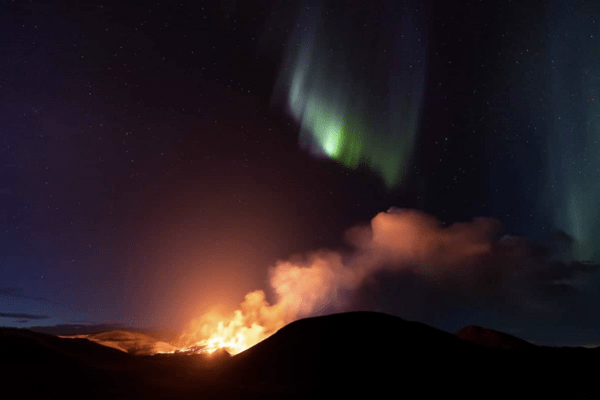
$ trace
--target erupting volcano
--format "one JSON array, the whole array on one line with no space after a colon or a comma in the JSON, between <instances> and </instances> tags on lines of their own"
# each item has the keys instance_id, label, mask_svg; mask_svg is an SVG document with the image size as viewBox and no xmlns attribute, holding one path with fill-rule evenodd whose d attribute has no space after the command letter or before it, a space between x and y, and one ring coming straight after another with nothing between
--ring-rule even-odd
<instances>
[{"instance_id":1,"label":"erupting volcano","mask_svg":"<svg viewBox=\"0 0 600 400\"><path fill-rule=\"evenodd\" d=\"M334 395L338 398L410 397L509 398L600 398L594 366L600 349L600 1L304 0L132 1L128 0L3 1L0 25L0 385L5 398L285 399Z\"/></svg>"},{"instance_id":2,"label":"erupting volcano","mask_svg":"<svg viewBox=\"0 0 600 400\"><path fill-rule=\"evenodd\" d=\"M233 355L237 354L243 351L268 337L289 322L284 316L285 306L281 303L271 306L265 299L264 291L258 290L246 295L245 301L241 304L241 309L237 310L231 316L223 315L215 311L206 314L191 323L189 328L183 333L176 343L176 347L184 351L188 351L204 353L211 353L219 349L223 349Z\"/></svg>"},{"instance_id":3,"label":"erupting volcano","mask_svg":"<svg viewBox=\"0 0 600 400\"><path fill-rule=\"evenodd\" d=\"M216 311L210 312L193 321L176 343L177 347L183 349L196 349L200 352L213 352L221 347L233 355L239 353L265 339L290 322L310 314L317 310L338 305L338 292L353 285L355 272L343 266L341 255L334 252L320 252L312 254L306 259L293 262L280 262L270 272L270 282L277 300L273 305L268 302L264 291L257 290L247 294L240 308L228 316Z\"/></svg>"},{"instance_id":4,"label":"erupting volcano","mask_svg":"<svg viewBox=\"0 0 600 400\"><path fill-rule=\"evenodd\" d=\"M463 268L460 274L454 274L456 279L468 279L480 273L485 273L485 269L477 270L478 261L490 253L497 235L497 223L490 219L480 218L470 223L456 224L445 228L434 218L418 211L392 208L387 212L378 214L372 221L370 227L355 227L347 232L346 238L354 249L345 253L329 250L322 250L303 256L296 256L288 261L279 261L269 272L269 281L276 301L270 305L263 290L257 290L247 294L239 309L228 315L217 311L210 312L193 321L174 344L182 352L211 353L222 348L234 356L265 339L287 324L298 319L318 314L344 310L352 293L370 276L384 270L410 270L423 276L438 279L460 263Z\"/></svg>"}]
</instances>

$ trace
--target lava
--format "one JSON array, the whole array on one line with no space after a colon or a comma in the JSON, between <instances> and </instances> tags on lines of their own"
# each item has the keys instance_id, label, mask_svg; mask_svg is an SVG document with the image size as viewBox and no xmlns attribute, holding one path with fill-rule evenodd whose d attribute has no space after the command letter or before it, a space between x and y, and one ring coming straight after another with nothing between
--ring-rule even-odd
<instances>
[{"instance_id":1,"label":"lava","mask_svg":"<svg viewBox=\"0 0 600 400\"><path fill-rule=\"evenodd\" d=\"M193 348L198 349L194 352L205 353L211 353L219 349L223 349L233 355L237 354L243 351L268 337L290 321L285 317L285 303L271 305L267 302L263 291L257 290L246 295L245 299L240 308L230 315L224 315L215 311L209 312L191 323L189 327L180 337L174 346L188 352Z\"/></svg>"}]
</instances>

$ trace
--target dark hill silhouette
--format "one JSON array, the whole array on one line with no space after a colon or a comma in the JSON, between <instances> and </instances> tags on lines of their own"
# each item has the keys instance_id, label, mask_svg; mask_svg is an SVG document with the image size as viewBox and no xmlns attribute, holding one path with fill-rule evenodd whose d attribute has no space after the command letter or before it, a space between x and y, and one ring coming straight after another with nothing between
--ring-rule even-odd
<instances>
[{"instance_id":1,"label":"dark hill silhouette","mask_svg":"<svg viewBox=\"0 0 600 400\"><path fill-rule=\"evenodd\" d=\"M133 364L131 358L121 351L98 345L85 339L62 339L55 336L20 329L2 328L0 332L0 381L5 389L4 393L11 393L10 398L53 397L59 394L74 398L81 387L103 390L109 390L114 386L112 378L106 376L106 371L115 370L123 372Z\"/></svg>"},{"instance_id":2,"label":"dark hill silhouette","mask_svg":"<svg viewBox=\"0 0 600 400\"><path fill-rule=\"evenodd\" d=\"M0 380L4 393L11 393L10 398L178 398L303 398L330 394L334 396L403 397L459 396L463 399L516 398L547 396L553 398L597 398L595 363L600 353L595 349L575 349L534 347L529 352L485 347L420 323L410 322L385 314L366 312L354 312L299 320L290 324L259 344L233 357L226 354L201 355L168 354L152 356L135 356L82 339L65 339L18 329L0 329Z\"/></svg>"},{"instance_id":3,"label":"dark hill silhouette","mask_svg":"<svg viewBox=\"0 0 600 400\"><path fill-rule=\"evenodd\" d=\"M308 394L317 391L328 391L352 395L360 391L384 396L387 391L402 396L418 389L419 397L458 394L464 398L481 398L522 397L528 394L575 397L591 392L592 372L581 364L585 359L587 363L597 357L591 352L583 354L544 350L524 353L486 347L466 341L456 336L420 323L406 321L397 317L373 312L352 312L296 321L288 325L269 338L234 357L223 373L250 391L263 392L268 390ZM582 382L577 388L566 382Z\"/></svg>"},{"instance_id":4,"label":"dark hill silhouette","mask_svg":"<svg viewBox=\"0 0 600 400\"><path fill-rule=\"evenodd\" d=\"M216 351L215 356L165 354L153 356L137 356L81 338L64 338L23 329L7 328L0 328L0 385L5 393L10 393L10 399L55 398L142 398L152 399L170 397L183 398L202 396L206 397L206 391L212 384L214 366L231 357Z\"/></svg>"},{"instance_id":5,"label":"dark hill silhouette","mask_svg":"<svg viewBox=\"0 0 600 400\"><path fill-rule=\"evenodd\" d=\"M2 351L2 362L17 365L26 365L32 363L42 363L46 361L72 363L89 367L103 367L109 365L120 365L128 360L121 351L103 346L99 346L85 339L77 339L65 340L52 335L33 332L25 329L3 328L0 331L0 347Z\"/></svg>"},{"instance_id":6,"label":"dark hill silhouette","mask_svg":"<svg viewBox=\"0 0 600 400\"><path fill-rule=\"evenodd\" d=\"M390 315L368 312L354 312L299 320L288 325L266 340L234 357L235 368L240 368L240 375L245 380L281 385L293 384L301 382L318 385L328 382L368 376L373 379L397 377L397 367L410 362L414 368L442 370L451 366L457 357L466 354L476 357L482 350L447 333L420 323L407 321Z\"/></svg>"},{"instance_id":7,"label":"dark hill silhouette","mask_svg":"<svg viewBox=\"0 0 600 400\"><path fill-rule=\"evenodd\" d=\"M484 328L477 326L469 326L461 329L456 335L459 338L488 348L525 350L534 350L537 346L526 341L511 335L493 330Z\"/></svg>"}]
</instances>

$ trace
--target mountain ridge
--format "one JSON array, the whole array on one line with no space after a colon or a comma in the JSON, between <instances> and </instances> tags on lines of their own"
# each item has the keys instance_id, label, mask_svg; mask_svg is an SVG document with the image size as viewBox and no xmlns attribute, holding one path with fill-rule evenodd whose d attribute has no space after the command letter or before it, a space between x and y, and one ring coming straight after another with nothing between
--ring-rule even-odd
<instances>
[{"instance_id":1,"label":"mountain ridge","mask_svg":"<svg viewBox=\"0 0 600 400\"><path fill-rule=\"evenodd\" d=\"M270 337L234 357L202 355L162 354L151 356L130 354L83 339L65 339L50 335L12 328L0 328L0 381L7 390L21 391L22 397L71 398L91 396L102 398L130 397L161 398L238 398L241 394L248 398L301 398L313 393L380 394L418 390L423 395L460 394L463 398L500 397L518 393L536 395L562 395L577 398L599 393L594 384L594 370L584 366L592 365L600 353L591 349L555 349L536 346L525 352L503 347L505 342L480 342L490 332L470 329L460 335L455 335L418 322L407 321L391 315L372 312L352 312L302 319L287 325ZM502 333L501 340L515 337ZM500 348L489 347L490 343L499 343Z\"/></svg>"}]
</instances>

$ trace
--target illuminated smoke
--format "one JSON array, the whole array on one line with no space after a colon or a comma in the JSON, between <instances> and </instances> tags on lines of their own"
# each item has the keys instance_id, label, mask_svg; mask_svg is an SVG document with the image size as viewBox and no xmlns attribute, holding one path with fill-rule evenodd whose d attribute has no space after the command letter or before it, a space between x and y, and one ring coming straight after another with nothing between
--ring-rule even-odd
<instances>
[{"instance_id":1,"label":"illuminated smoke","mask_svg":"<svg viewBox=\"0 0 600 400\"><path fill-rule=\"evenodd\" d=\"M269 272L270 284L276 299L274 305L268 302L263 291L259 290L249 293L239 309L231 315L211 312L194 321L180 339L177 346L185 348L196 346L209 352L225 347L231 354L236 354L266 338L288 323L320 312L343 309L349 294L360 286L367 277L385 269L398 270L411 269L420 274L438 279L449 276L467 281L473 278L471 271L477 260L490 252L498 230L498 225L494 220L481 218L469 223L459 223L446 228L441 226L436 219L419 211L391 209L386 213L380 213L371 222L371 227L358 227L348 232L347 238L355 248L350 254L324 250L277 263ZM456 268L460 263L461 269Z\"/></svg>"},{"instance_id":2,"label":"illuminated smoke","mask_svg":"<svg viewBox=\"0 0 600 400\"><path fill-rule=\"evenodd\" d=\"M226 315L216 311L212 311L193 321L175 345L181 349L187 349L193 347L199 347L201 351L212 352L220 348L225 348L230 354L236 354L259 342L272 334L287 323L287 311L283 303L279 303L273 306L269 305L265 298L265 294L261 289L247 294L240 308L231 315Z\"/></svg>"},{"instance_id":3,"label":"illuminated smoke","mask_svg":"<svg viewBox=\"0 0 600 400\"><path fill-rule=\"evenodd\" d=\"M379 214L371 221L373 236L369 249L376 254L384 253L395 265L402 266L411 263L426 263L442 265L448 265L487 253L491 250L491 245L497 234L499 226L495 220L486 218L478 218L468 223L457 223L445 228L433 217L415 210L400 210L392 209L388 212Z\"/></svg>"}]
</instances>

